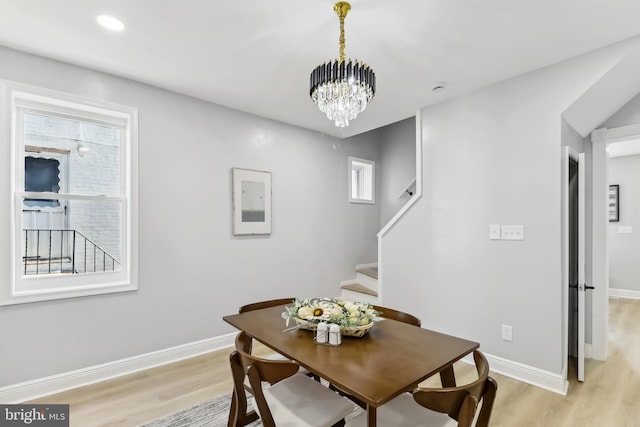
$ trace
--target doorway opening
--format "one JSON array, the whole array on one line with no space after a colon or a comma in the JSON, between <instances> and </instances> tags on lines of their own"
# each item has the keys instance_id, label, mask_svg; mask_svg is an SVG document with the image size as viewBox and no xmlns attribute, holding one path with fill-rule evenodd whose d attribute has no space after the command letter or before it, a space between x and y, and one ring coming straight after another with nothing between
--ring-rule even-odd
<instances>
[{"instance_id":1,"label":"doorway opening","mask_svg":"<svg viewBox=\"0 0 640 427\"><path fill-rule=\"evenodd\" d=\"M568 380L577 380L578 335L578 250L579 244L578 237L579 223L578 210L578 200L579 202L578 189L579 182L578 175L578 163L574 158L569 158L568 195L568 231L569 235L568 244L568 273L569 279L568 284L569 288L568 293L568 346L567 350L569 358L568 363Z\"/></svg>"}]
</instances>

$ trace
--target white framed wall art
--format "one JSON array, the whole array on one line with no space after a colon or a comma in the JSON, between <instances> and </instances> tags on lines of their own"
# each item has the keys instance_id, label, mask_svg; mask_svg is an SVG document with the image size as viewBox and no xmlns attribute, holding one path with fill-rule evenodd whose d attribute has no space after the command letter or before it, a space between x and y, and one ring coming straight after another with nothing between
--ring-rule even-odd
<instances>
[{"instance_id":1,"label":"white framed wall art","mask_svg":"<svg viewBox=\"0 0 640 427\"><path fill-rule=\"evenodd\" d=\"M236 168L232 168L232 177L233 235L266 235L271 234L271 204L272 200L271 185L271 172Z\"/></svg>"}]
</instances>

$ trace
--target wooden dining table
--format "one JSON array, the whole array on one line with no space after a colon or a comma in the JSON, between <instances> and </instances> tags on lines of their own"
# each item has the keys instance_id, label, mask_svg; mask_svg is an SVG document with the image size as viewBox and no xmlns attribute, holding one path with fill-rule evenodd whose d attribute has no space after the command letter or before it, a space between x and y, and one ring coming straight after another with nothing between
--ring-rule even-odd
<instances>
[{"instance_id":1,"label":"wooden dining table","mask_svg":"<svg viewBox=\"0 0 640 427\"><path fill-rule=\"evenodd\" d=\"M270 348L295 361L315 375L325 379L338 388L366 404L368 426L375 427L377 408L404 392L410 391L423 381L435 374L440 374L443 387L455 386L453 363L479 348L479 344L475 342L389 319L376 322L364 337L342 337L342 344L337 347L315 344L313 331L299 329L284 331L286 327L282 314L287 306L283 305L224 316L223 320Z\"/></svg>"}]
</instances>

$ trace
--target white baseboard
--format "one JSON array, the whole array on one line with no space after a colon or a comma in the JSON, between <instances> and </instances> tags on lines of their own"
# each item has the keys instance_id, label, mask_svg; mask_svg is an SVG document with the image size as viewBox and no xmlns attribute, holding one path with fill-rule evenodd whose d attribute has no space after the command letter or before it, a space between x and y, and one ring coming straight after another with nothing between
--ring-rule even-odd
<instances>
[{"instance_id":1,"label":"white baseboard","mask_svg":"<svg viewBox=\"0 0 640 427\"><path fill-rule=\"evenodd\" d=\"M224 348L233 346L236 333L225 335L203 340L107 363L8 386L0 387L0 402L7 404L20 403L79 387L88 385L159 366L175 362Z\"/></svg>"},{"instance_id":2,"label":"white baseboard","mask_svg":"<svg viewBox=\"0 0 640 427\"><path fill-rule=\"evenodd\" d=\"M593 358L593 348L592 344L585 343L585 358L589 359Z\"/></svg>"},{"instance_id":3,"label":"white baseboard","mask_svg":"<svg viewBox=\"0 0 640 427\"><path fill-rule=\"evenodd\" d=\"M632 290L619 289L613 288L609 288L609 297L619 298L636 299L640 299L640 291Z\"/></svg>"},{"instance_id":4,"label":"white baseboard","mask_svg":"<svg viewBox=\"0 0 640 427\"><path fill-rule=\"evenodd\" d=\"M233 346L236 333L225 335L174 347L86 368L8 386L0 387L0 402L7 404L13 404L33 400L41 397L92 384L193 357L213 351ZM485 353L492 371L559 394L566 395L568 384L563 375L553 373ZM470 356L464 359L467 363L473 363ZM590 344L588 350L585 346L586 353L590 353Z\"/></svg>"},{"instance_id":5,"label":"white baseboard","mask_svg":"<svg viewBox=\"0 0 640 427\"><path fill-rule=\"evenodd\" d=\"M563 395L567 394L569 382L566 379L566 375L554 373L499 357L488 354L483 352L489 364L491 371L544 389ZM473 365L472 356L468 356L462 360Z\"/></svg>"}]
</instances>

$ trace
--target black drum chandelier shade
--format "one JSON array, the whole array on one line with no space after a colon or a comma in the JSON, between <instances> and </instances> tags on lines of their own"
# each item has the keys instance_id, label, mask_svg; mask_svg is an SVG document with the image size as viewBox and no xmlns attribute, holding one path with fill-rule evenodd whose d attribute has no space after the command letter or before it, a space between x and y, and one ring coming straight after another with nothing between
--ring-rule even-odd
<instances>
[{"instance_id":1,"label":"black drum chandelier shade","mask_svg":"<svg viewBox=\"0 0 640 427\"><path fill-rule=\"evenodd\" d=\"M344 20L351 7L348 2L339 2L334 5L334 10L340 19L340 50L338 58L317 66L310 74L310 96L312 100L327 117L338 127L344 127L368 106L375 95L376 87L376 77L374 71L364 62L347 58L344 53L345 42L344 31Z\"/></svg>"}]
</instances>

